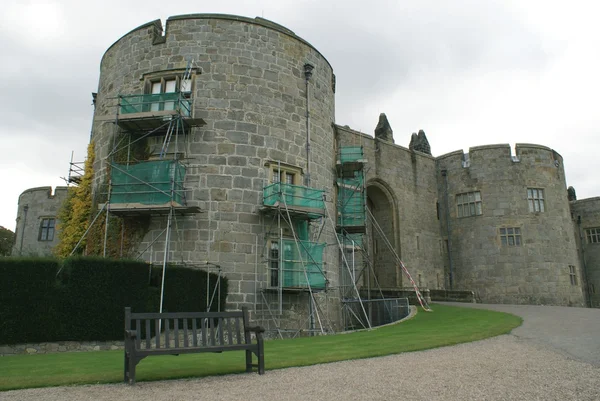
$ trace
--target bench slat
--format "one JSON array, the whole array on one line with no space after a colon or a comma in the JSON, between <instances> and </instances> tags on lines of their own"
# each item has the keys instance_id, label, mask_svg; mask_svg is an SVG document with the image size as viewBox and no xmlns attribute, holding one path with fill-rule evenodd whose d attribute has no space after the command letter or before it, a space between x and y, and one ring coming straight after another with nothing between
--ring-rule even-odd
<instances>
[{"instance_id":1,"label":"bench slat","mask_svg":"<svg viewBox=\"0 0 600 401\"><path fill-rule=\"evenodd\" d=\"M160 319L155 319L155 341L157 350L159 347L160 349L160 339L161 335L160 330Z\"/></svg>"},{"instance_id":2,"label":"bench slat","mask_svg":"<svg viewBox=\"0 0 600 401\"><path fill-rule=\"evenodd\" d=\"M225 345L224 336L224 318L220 317L218 320L218 327L219 341L219 345Z\"/></svg>"},{"instance_id":3,"label":"bench slat","mask_svg":"<svg viewBox=\"0 0 600 401\"><path fill-rule=\"evenodd\" d=\"M139 348L140 348L141 338L141 321L138 319L136 319L136 347Z\"/></svg>"},{"instance_id":4,"label":"bench slat","mask_svg":"<svg viewBox=\"0 0 600 401\"><path fill-rule=\"evenodd\" d=\"M240 328L240 320L239 318L235 318L235 322L237 338L237 344L241 344L243 343Z\"/></svg>"},{"instance_id":5,"label":"bench slat","mask_svg":"<svg viewBox=\"0 0 600 401\"><path fill-rule=\"evenodd\" d=\"M233 345L233 334L231 326L231 320L230 318L226 318L227 324L228 342L229 345Z\"/></svg>"},{"instance_id":6,"label":"bench slat","mask_svg":"<svg viewBox=\"0 0 600 401\"><path fill-rule=\"evenodd\" d=\"M170 348L170 332L169 323L170 319L166 318L165 320L164 318L165 326L165 348Z\"/></svg>"},{"instance_id":7,"label":"bench slat","mask_svg":"<svg viewBox=\"0 0 600 401\"><path fill-rule=\"evenodd\" d=\"M184 338L184 346L185 348L189 347L188 332L188 319L186 318L184 319L183 320Z\"/></svg>"},{"instance_id":8,"label":"bench slat","mask_svg":"<svg viewBox=\"0 0 600 401\"><path fill-rule=\"evenodd\" d=\"M205 346L206 346L208 342L207 333L207 329L206 327L208 322L207 319L201 319L202 338L202 345Z\"/></svg>"},{"instance_id":9,"label":"bench slat","mask_svg":"<svg viewBox=\"0 0 600 401\"><path fill-rule=\"evenodd\" d=\"M175 319L174 320L174 336L175 340L174 344L176 348L179 348L179 319L177 318Z\"/></svg>"},{"instance_id":10,"label":"bench slat","mask_svg":"<svg viewBox=\"0 0 600 401\"><path fill-rule=\"evenodd\" d=\"M246 350L251 350L253 351L257 349L257 344L239 344L241 345L221 346L212 346L193 348L173 348L149 349L151 350L141 349L135 353L140 356L157 355L163 355L186 354L194 353L213 352L233 351Z\"/></svg>"},{"instance_id":11,"label":"bench slat","mask_svg":"<svg viewBox=\"0 0 600 401\"><path fill-rule=\"evenodd\" d=\"M243 316L242 311L232 311L228 312L192 312L188 313L184 312L174 313L131 313L131 319L154 319L161 318L165 319L184 318L207 318L230 317L234 317Z\"/></svg>"},{"instance_id":12,"label":"bench slat","mask_svg":"<svg viewBox=\"0 0 600 401\"><path fill-rule=\"evenodd\" d=\"M194 347L198 346L198 337L197 324L197 320L196 318L192 318L192 323L193 341L193 345Z\"/></svg>"},{"instance_id":13,"label":"bench slat","mask_svg":"<svg viewBox=\"0 0 600 401\"><path fill-rule=\"evenodd\" d=\"M146 319L145 322L145 326L146 336L145 347L146 349L150 349L151 347L151 328L150 330L151 325L151 321L148 319Z\"/></svg>"}]
</instances>

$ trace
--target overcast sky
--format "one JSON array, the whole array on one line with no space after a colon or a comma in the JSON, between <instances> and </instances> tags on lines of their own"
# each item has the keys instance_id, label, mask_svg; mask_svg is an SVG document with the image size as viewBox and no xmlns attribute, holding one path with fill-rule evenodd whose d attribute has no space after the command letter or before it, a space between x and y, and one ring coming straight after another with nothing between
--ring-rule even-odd
<instances>
[{"instance_id":1,"label":"overcast sky","mask_svg":"<svg viewBox=\"0 0 600 401\"><path fill-rule=\"evenodd\" d=\"M564 157L568 185L575 186L579 199L600 195L600 181L594 175L600 171L600 117L598 96L600 92L600 3L592 1L547 1L427 0L399 1L259 0L202 2L198 1L157 1L7 0L0 14L0 127L0 184L0 224L14 231L19 193L31 187L64 185L72 150L76 160L84 159L93 113L91 93L97 91L100 58L108 47L131 29L154 19L189 13L225 13L251 17L262 16L285 26L318 48L332 65L337 77L336 122L372 135L380 112L387 113L397 145L408 146L412 131L425 130L434 156L479 145L502 143L535 143L553 148Z\"/></svg>"}]
</instances>

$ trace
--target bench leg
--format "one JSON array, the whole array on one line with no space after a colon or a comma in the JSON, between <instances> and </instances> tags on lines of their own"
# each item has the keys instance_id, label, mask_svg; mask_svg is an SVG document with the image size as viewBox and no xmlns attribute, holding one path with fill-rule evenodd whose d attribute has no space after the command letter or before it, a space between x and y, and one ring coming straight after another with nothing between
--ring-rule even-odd
<instances>
[{"instance_id":1,"label":"bench leg","mask_svg":"<svg viewBox=\"0 0 600 401\"><path fill-rule=\"evenodd\" d=\"M131 384L131 385L135 384L136 372L136 367L137 361L135 357L130 357L129 364L129 384Z\"/></svg>"},{"instance_id":2,"label":"bench leg","mask_svg":"<svg viewBox=\"0 0 600 401\"><path fill-rule=\"evenodd\" d=\"M264 354L261 348L261 351L259 351L258 360L258 372L260 375L264 374L265 370L264 363Z\"/></svg>"},{"instance_id":3,"label":"bench leg","mask_svg":"<svg viewBox=\"0 0 600 401\"><path fill-rule=\"evenodd\" d=\"M246 372L252 372L252 351L250 350L246 350Z\"/></svg>"},{"instance_id":4,"label":"bench leg","mask_svg":"<svg viewBox=\"0 0 600 401\"><path fill-rule=\"evenodd\" d=\"M263 342L261 337L258 341L258 349L257 353L258 365L258 372L260 375L264 374L265 369L264 364L264 347Z\"/></svg>"},{"instance_id":5,"label":"bench leg","mask_svg":"<svg viewBox=\"0 0 600 401\"><path fill-rule=\"evenodd\" d=\"M124 383L128 383L129 379L129 359L127 351L125 349L124 354Z\"/></svg>"}]
</instances>

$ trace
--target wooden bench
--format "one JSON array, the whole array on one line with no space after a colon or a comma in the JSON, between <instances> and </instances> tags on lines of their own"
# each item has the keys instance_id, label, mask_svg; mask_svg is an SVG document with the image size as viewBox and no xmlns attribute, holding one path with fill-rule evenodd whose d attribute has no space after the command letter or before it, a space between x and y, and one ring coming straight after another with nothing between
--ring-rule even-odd
<instances>
[{"instance_id":1,"label":"wooden bench","mask_svg":"<svg viewBox=\"0 0 600 401\"><path fill-rule=\"evenodd\" d=\"M232 351L244 350L246 354L246 371L251 372L255 366L260 374L264 374L264 349L262 333L265 331L259 326L250 326L247 307L240 311L224 312L172 313L132 313L130 307L125 307L124 383L134 384L136 365L147 356L156 355L175 355L191 353ZM257 364L252 364L252 356L253 352L259 360ZM255 342L252 341L252 332L255 336Z\"/></svg>"}]
</instances>

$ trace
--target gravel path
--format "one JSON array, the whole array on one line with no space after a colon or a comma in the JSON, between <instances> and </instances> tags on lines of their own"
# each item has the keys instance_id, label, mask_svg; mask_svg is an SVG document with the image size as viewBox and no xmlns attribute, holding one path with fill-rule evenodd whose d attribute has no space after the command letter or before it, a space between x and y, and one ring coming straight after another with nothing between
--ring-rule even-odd
<instances>
[{"instance_id":1,"label":"gravel path","mask_svg":"<svg viewBox=\"0 0 600 401\"><path fill-rule=\"evenodd\" d=\"M511 334L476 342L431 350L384 357L270 371L264 375L246 374L185 380L139 383L135 386L115 385L77 386L0 392L0 400L40 400L44 401L63 400L231 400L238 399L261 400L429 400L600 400L600 368L571 358L567 354L556 351L547 345Z\"/></svg>"},{"instance_id":2,"label":"gravel path","mask_svg":"<svg viewBox=\"0 0 600 401\"><path fill-rule=\"evenodd\" d=\"M449 305L493 310L511 313L522 317L524 321L521 326L512 331L512 334L522 339L526 339L539 345L556 350L574 359L592 364L600 368L600 309L553 306L483 304L482 304L444 303Z\"/></svg>"}]
</instances>

